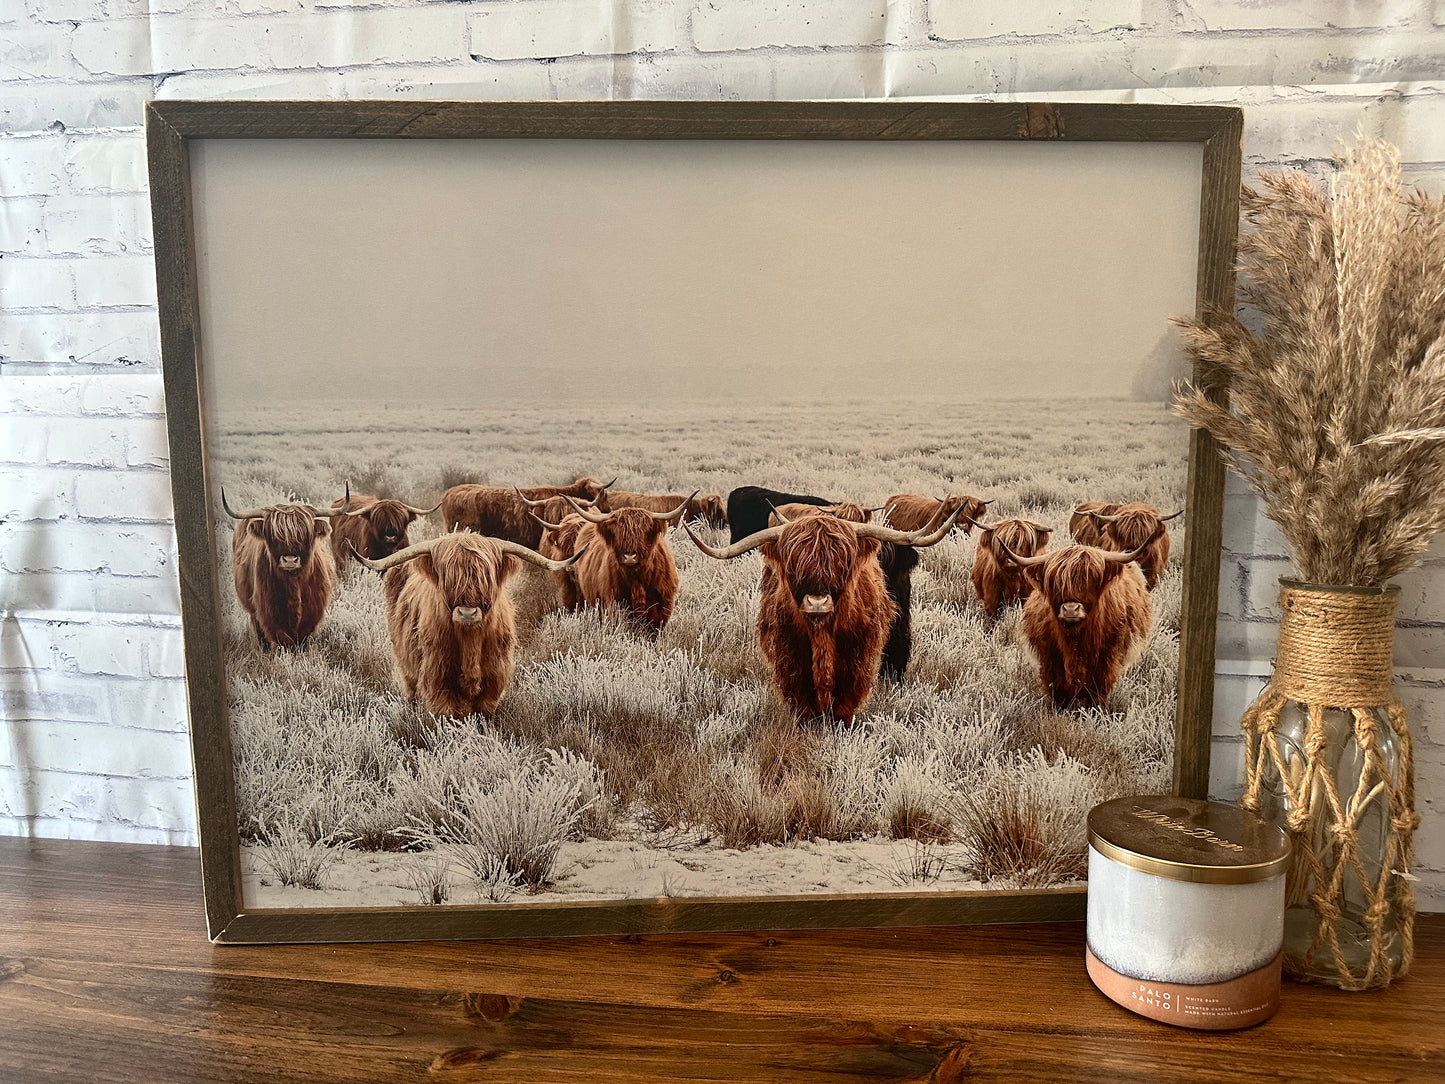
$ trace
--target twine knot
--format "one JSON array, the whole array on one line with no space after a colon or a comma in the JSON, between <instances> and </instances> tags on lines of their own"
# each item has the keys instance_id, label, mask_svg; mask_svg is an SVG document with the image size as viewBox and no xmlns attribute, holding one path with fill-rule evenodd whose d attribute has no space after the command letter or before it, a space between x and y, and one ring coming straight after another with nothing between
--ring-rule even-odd
<instances>
[{"instance_id":1,"label":"twine knot","mask_svg":"<svg viewBox=\"0 0 1445 1084\"><path fill-rule=\"evenodd\" d=\"M1341 912L1333 897L1316 893L1310 897L1313 906L1323 923L1333 925L1338 921Z\"/></svg>"},{"instance_id":2,"label":"twine knot","mask_svg":"<svg viewBox=\"0 0 1445 1084\"><path fill-rule=\"evenodd\" d=\"M1417 830L1421 822L1420 814L1413 810L1408 810L1391 818L1391 827L1397 833L1412 833Z\"/></svg>"},{"instance_id":3,"label":"twine knot","mask_svg":"<svg viewBox=\"0 0 1445 1084\"><path fill-rule=\"evenodd\" d=\"M1307 803L1301 803L1290 808L1286 815L1286 822L1287 830L1293 835L1301 835L1308 829L1313 819L1313 810Z\"/></svg>"}]
</instances>

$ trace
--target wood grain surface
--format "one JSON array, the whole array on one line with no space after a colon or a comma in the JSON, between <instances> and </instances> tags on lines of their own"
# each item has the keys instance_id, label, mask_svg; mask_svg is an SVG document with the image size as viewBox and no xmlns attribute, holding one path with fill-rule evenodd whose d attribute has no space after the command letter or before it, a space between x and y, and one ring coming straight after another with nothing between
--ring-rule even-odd
<instances>
[{"instance_id":1,"label":"wood grain surface","mask_svg":"<svg viewBox=\"0 0 1445 1084\"><path fill-rule=\"evenodd\" d=\"M1287 983L1279 1015L1255 1029L1221 1033L1191 1032L1139 1018L1100 996L1084 976L1082 924L916 929L680 934L518 941L259 946L211 945L206 939L198 853L192 849L0 838L0 1079L87 1081L746 1081L1221 1081L1226 1080L1445 1081L1445 915L1421 917L1413 974L1383 991L1357 994Z\"/></svg>"}]
</instances>

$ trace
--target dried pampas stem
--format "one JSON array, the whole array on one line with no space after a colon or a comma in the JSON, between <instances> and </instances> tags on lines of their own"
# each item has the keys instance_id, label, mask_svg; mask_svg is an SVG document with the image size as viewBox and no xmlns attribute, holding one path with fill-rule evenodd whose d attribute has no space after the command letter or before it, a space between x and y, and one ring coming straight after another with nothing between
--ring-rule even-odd
<instances>
[{"instance_id":1,"label":"dried pampas stem","mask_svg":"<svg viewBox=\"0 0 1445 1084\"><path fill-rule=\"evenodd\" d=\"M1242 200L1250 229L1240 241L1241 297L1258 331L1230 313L1181 322L1204 379L1176 390L1175 412L1216 437L1227 464L1257 492L1288 541L1299 577L1318 583L1378 585L1413 565L1433 536L1445 528L1445 200L1402 191L1397 151L1384 141L1364 139L1343 153L1326 197L1306 174L1295 172L1263 176L1258 190L1245 189ZM1227 387L1230 404L1223 407L1209 392Z\"/></svg>"}]
</instances>

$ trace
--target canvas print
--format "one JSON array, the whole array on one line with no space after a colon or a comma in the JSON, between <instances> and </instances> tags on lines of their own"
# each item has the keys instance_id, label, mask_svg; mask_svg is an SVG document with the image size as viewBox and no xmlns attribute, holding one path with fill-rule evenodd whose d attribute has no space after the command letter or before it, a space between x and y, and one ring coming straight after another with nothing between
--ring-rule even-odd
<instances>
[{"instance_id":1,"label":"canvas print","mask_svg":"<svg viewBox=\"0 0 1445 1084\"><path fill-rule=\"evenodd\" d=\"M782 143L597 140L364 141L199 141L191 151L203 341L203 419L221 589L223 655L246 907L306 908L977 890L1071 885L1085 875L1083 814L1101 799L1170 789L1177 682L1188 430L1166 407L1183 359L1169 317L1193 312L1199 223L1199 146L1190 144Z\"/></svg>"}]
</instances>

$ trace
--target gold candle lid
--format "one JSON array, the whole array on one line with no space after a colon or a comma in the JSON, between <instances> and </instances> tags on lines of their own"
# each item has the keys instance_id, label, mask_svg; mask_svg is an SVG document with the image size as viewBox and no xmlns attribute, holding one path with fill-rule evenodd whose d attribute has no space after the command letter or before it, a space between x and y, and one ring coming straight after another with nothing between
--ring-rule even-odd
<instances>
[{"instance_id":1,"label":"gold candle lid","mask_svg":"<svg viewBox=\"0 0 1445 1084\"><path fill-rule=\"evenodd\" d=\"M1104 856L1127 867L1169 879L1201 883L1238 884L1262 881L1284 873L1291 847L1284 830L1243 809L1222 803L1170 796L1124 797L1097 805L1088 813L1088 844Z\"/></svg>"}]
</instances>

